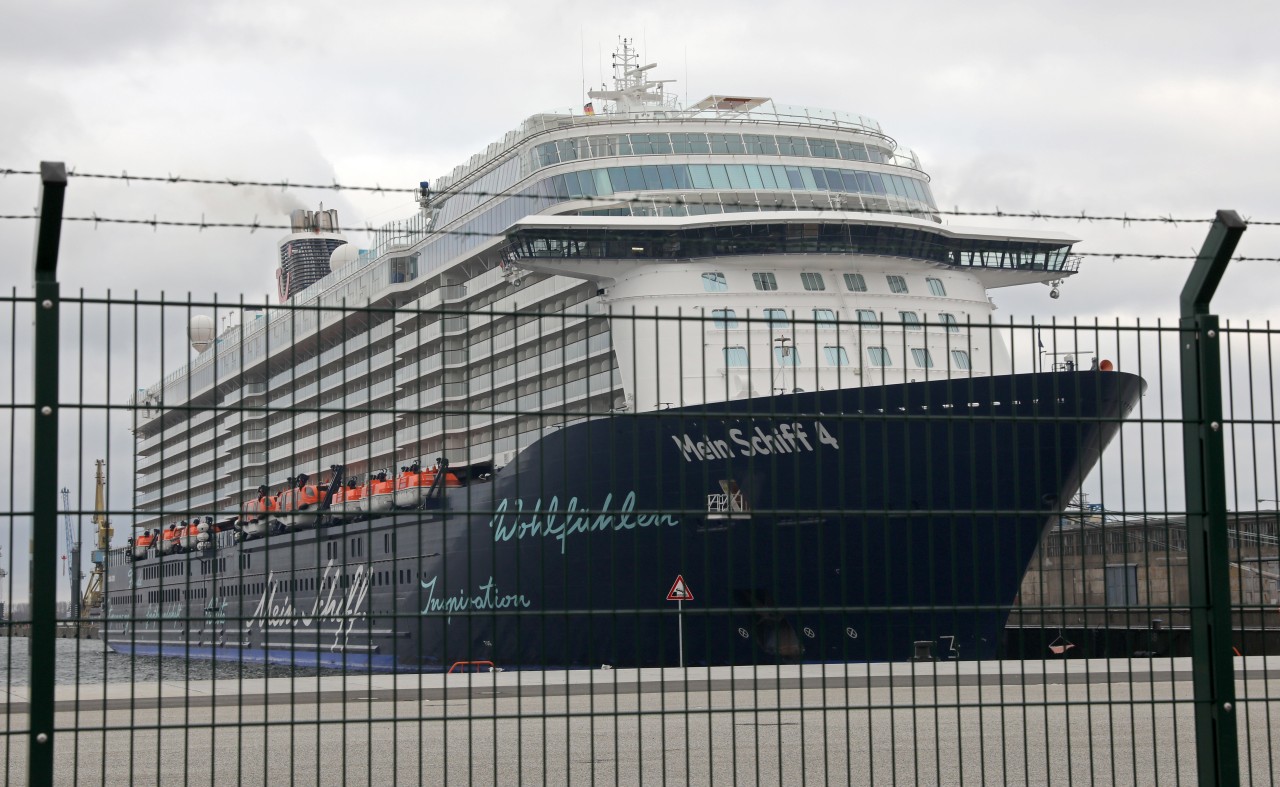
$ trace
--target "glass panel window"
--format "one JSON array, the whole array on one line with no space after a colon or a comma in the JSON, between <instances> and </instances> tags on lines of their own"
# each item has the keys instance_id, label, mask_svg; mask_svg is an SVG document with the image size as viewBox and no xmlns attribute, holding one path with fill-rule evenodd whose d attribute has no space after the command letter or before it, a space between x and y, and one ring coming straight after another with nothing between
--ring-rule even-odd
<instances>
[{"instance_id":1,"label":"glass panel window","mask_svg":"<svg viewBox=\"0 0 1280 787\"><path fill-rule=\"evenodd\" d=\"M822 273L812 272L801 272L801 279L804 289L810 291L821 291L825 290L825 281Z\"/></svg>"},{"instance_id":2,"label":"glass panel window","mask_svg":"<svg viewBox=\"0 0 1280 787\"><path fill-rule=\"evenodd\" d=\"M721 272L709 272L701 274L705 292L724 292L728 290L725 274Z\"/></svg>"},{"instance_id":3,"label":"glass panel window","mask_svg":"<svg viewBox=\"0 0 1280 787\"><path fill-rule=\"evenodd\" d=\"M943 323L948 333L956 333L960 331L955 316L949 313L939 313L939 321Z\"/></svg>"},{"instance_id":4,"label":"glass panel window","mask_svg":"<svg viewBox=\"0 0 1280 787\"><path fill-rule=\"evenodd\" d=\"M914 363L916 367L926 369L933 368L933 362L929 350L924 348L911 348Z\"/></svg>"},{"instance_id":5,"label":"glass panel window","mask_svg":"<svg viewBox=\"0 0 1280 787\"><path fill-rule=\"evenodd\" d=\"M871 182L869 174L865 172L854 172L858 183L858 189L859 193L870 194L874 192Z\"/></svg>"},{"instance_id":6,"label":"glass panel window","mask_svg":"<svg viewBox=\"0 0 1280 787\"><path fill-rule=\"evenodd\" d=\"M659 175L657 166L651 165L646 165L641 168L644 179L646 189L651 190L658 190L662 189L662 184Z\"/></svg>"},{"instance_id":7,"label":"glass panel window","mask_svg":"<svg viewBox=\"0 0 1280 787\"><path fill-rule=\"evenodd\" d=\"M730 184L725 166L721 164L712 164L707 167L711 177L712 187L716 189L730 189Z\"/></svg>"},{"instance_id":8,"label":"glass panel window","mask_svg":"<svg viewBox=\"0 0 1280 787\"><path fill-rule=\"evenodd\" d=\"M959 370L968 370L971 368L969 355L967 351L957 350L952 350L951 355L954 367Z\"/></svg>"},{"instance_id":9,"label":"glass panel window","mask_svg":"<svg viewBox=\"0 0 1280 787\"><path fill-rule=\"evenodd\" d=\"M807 156L809 151L804 138L800 137L778 136L776 139L778 148L778 152L782 155L788 155Z\"/></svg>"},{"instance_id":10,"label":"glass panel window","mask_svg":"<svg viewBox=\"0 0 1280 787\"><path fill-rule=\"evenodd\" d=\"M715 328L727 330L738 326L735 311L731 309L717 309L712 311L712 315Z\"/></svg>"},{"instance_id":11,"label":"glass panel window","mask_svg":"<svg viewBox=\"0 0 1280 787\"><path fill-rule=\"evenodd\" d=\"M654 154L671 154L671 147L666 133L659 134L649 134L651 148Z\"/></svg>"},{"instance_id":12,"label":"glass panel window","mask_svg":"<svg viewBox=\"0 0 1280 787\"><path fill-rule=\"evenodd\" d=\"M748 183L748 187L752 189L759 190L764 188L764 184L762 180L759 168L755 165L745 165L744 169Z\"/></svg>"},{"instance_id":13,"label":"glass panel window","mask_svg":"<svg viewBox=\"0 0 1280 787\"><path fill-rule=\"evenodd\" d=\"M890 366L892 362L890 354L887 348L883 347L868 347L867 350L870 364L873 366L882 367Z\"/></svg>"},{"instance_id":14,"label":"glass panel window","mask_svg":"<svg viewBox=\"0 0 1280 787\"><path fill-rule=\"evenodd\" d=\"M940 279L930 277L926 279L926 281L929 287L931 294L938 296L946 296L946 292L944 284Z\"/></svg>"},{"instance_id":15,"label":"glass panel window","mask_svg":"<svg viewBox=\"0 0 1280 787\"><path fill-rule=\"evenodd\" d=\"M846 349L842 346L826 346L823 348L825 359L828 365L835 366L849 366L849 357Z\"/></svg>"},{"instance_id":16,"label":"glass panel window","mask_svg":"<svg viewBox=\"0 0 1280 787\"><path fill-rule=\"evenodd\" d=\"M871 324L876 324L878 321L877 313L872 310L864 309L857 309L857 318L860 323Z\"/></svg>"},{"instance_id":17,"label":"glass panel window","mask_svg":"<svg viewBox=\"0 0 1280 787\"><path fill-rule=\"evenodd\" d=\"M645 134L630 134L630 141L633 152L638 155L643 154L649 154L653 152L649 140L649 135Z\"/></svg>"},{"instance_id":18,"label":"glass panel window","mask_svg":"<svg viewBox=\"0 0 1280 787\"><path fill-rule=\"evenodd\" d=\"M839 153L836 144L833 140L814 138L808 138L808 144L811 154L816 157L833 158L839 158Z\"/></svg>"},{"instance_id":19,"label":"glass panel window","mask_svg":"<svg viewBox=\"0 0 1280 787\"><path fill-rule=\"evenodd\" d=\"M540 145L535 148L535 152L538 162L538 166L543 167L559 163L559 158L556 147L556 143L552 142Z\"/></svg>"},{"instance_id":20,"label":"glass panel window","mask_svg":"<svg viewBox=\"0 0 1280 787\"><path fill-rule=\"evenodd\" d=\"M814 320L817 322L828 322L832 323L836 322L836 318L834 310L828 309L814 309L813 312Z\"/></svg>"},{"instance_id":21,"label":"glass panel window","mask_svg":"<svg viewBox=\"0 0 1280 787\"><path fill-rule=\"evenodd\" d=\"M867 287L864 276L859 273L846 273L843 276L846 287L849 291L858 292L867 292Z\"/></svg>"},{"instance_id":22,"label":"glass panel window","mask_svg":"<svg viewBox=\"0 0 1280 787\"><path fill-rule=\"evenodd\" d=\"M673 167L669 165L661 165L657 167L660 178L661 188L665 190L673 190L677 188L677 183Z\"/></svg>"},{"instance_id":23,"label":"glass panel window","mask_svg":"<svg viewBox=\"0 0 1280 787\"><path fill-rule=\"evenodd\" d=\"M791 346L774 346L775 361L778 366L795 366L799 364L799 355L798 348Z\"/></svg>"},{"instance_id":24,"label":"glass panel window","mask_svg":"<svg viewBox=\"0 0 1280 787\"><path fill-rule=\"evenodd\" d=\"M758 272L752 274L753 282L756 290L767 291L778 290L775 273L769 272Z\"/></svg>"},{"instance_id":25,"label":"glass panel window","mask_svg":"<svg viewBox=\"0 0 1280 787\"><path fill-rule=\"evenodd\" d=\"M770 324L771 329L775 331L784 330L789 322L789 316L787 311L783 309L770 308L765 310L765 318Z\"/></svg>"},{"instance_id":26,"label":"glass panel window","mask_svg":"<svg viewBox=\"0 0 1280 787\"><path fill-rule=\"evenodd\" d=\"M908 293L908 288L903 276L890 275L886 277L891 293Z\"/></svg>"},{"instance_id":27,"label":"glass panel window","mask_svg":"<svg viewBox=\"0 0 1280 787\"><path fill-rule=\"evenodd\" d=\"M725 364L728 367L747 367L749 363L749 358L747 349L742 346L733 346L724 348Z\"/></svg>"},{"instance_id":28,"label":"glass panel window","mask_svg":"<svg viewBox=\"0 0 1280 787\"><path fill-rule=\"evenodd\" d=\"M773 135L748 135L743 135L744 145L747 153L766 155L777 155L777 146Z\"/></svg>"},{"instance_id":29,"label":"glass panel window","mask_svg":"<svg viewBox=\"0 0 1280 787\"><path fill-rule=\"evenodd\" d=\"M706 134L700 133L672 134L673 149L677 153L704 154L710 152ZM682 138L677 142L677 137Z\"/></svg>"},{"instance_id":30,"label":"glass panel window","mask_svg":"<svg viewBox=\"0 0 1280 787\"><path fill-rule=\"evenodd\" d=\"M921 322L916 312L912 311L900 311L899 313L904 329L909 330L921 330Z\"/></svg>"},{"instance_id":31,"label":"glass panel window","mask_svg":"<svg viewBox=\"0 0 1280 787\"><path fill-rule=\"evenodd\" d=\"M711 189L712 185L709 173L706 165L698 164L693 165L689 165L689 171L694 189Z\"/></svg>"}]
</instances>

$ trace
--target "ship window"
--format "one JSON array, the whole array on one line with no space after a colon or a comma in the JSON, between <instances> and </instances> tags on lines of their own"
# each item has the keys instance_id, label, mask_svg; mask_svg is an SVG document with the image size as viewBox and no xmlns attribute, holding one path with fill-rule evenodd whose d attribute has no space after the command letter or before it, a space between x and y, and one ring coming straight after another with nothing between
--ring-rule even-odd
<instances>
[{"instance_id":1,"label":"ship window","mask_svg":"<svg viewBox=\"0 0 1280 787\"><path fill-rule=\"evenodd\" d=\"M673 152L679 154L688 154L709 153L706 135L702 133L671 133L671 139Z\"/></svg>"},{"instance_id":2,"label":"ship window","mask_svg":"<svg viewBox=\"0 0 1280 787\"><path fill-rule=\"evenodd\" d=\"M817 322L827 322L832 323L836 322L836 316L834 311L830 309L814 309L813 312L814 320Z\"/></svg>"},{"instance_id":3,"label":"ship window","mask_svg":"<svg viewBox=\"0 0 1280 787\"><path fill-rule=\"evenodd\" d=\"M860 292L867 292L867 287L864 276L859 273L846 273L843 276L846 287L849 291Z\"/></svg>"},{"instance_id":4,"label":"ship window","mask_svg":"<svg viewBox=\"0 0 1280 787\"><path fill-rule=\"evenodd\" d=\"M660 183L660 187L665 190L673 190L678 188L673 166L669 165L661 165L657 167Z\"/></svg>"},{"instance_id":5,"label":"ship window","mask_svg":"<svg viewBox=\"0 0 1280 787\"><path fill-rule=\"evenodd\" d=\"M788 166L784 168L787 180L791 188L802 190L806 187L805 182L801 175L800 168Z\"/></svg>"},{"instance_id":6,"label":"ship window","mask_svg":"<svg viewBox=\"0 0 1280 787\"><path fill-rule=\"evenodd\" d=\"M559 159L554 141L537 146L535 150L539 167L543 167L553 165L559 163Z\"/></svg>"},{"instance_id":7,"label":"ship window","mask_svg":"<svg viewBox=\"0 0 1280 787\"><path fill-rule=\"evenodd\" d=\"M735 311L731 309L718 309L712 311L712 315L715 328L725 330L738 327Z\"/></svg>"},{"instance_id":8,"label":"ship window","mask_svg":"<svg viewBox=\"0 0 1280 787\"><path fill-rule=\"evenodd\" d=\"M929 349L924 348L911 348L912 357L916 367L926 369L933 368L933 363Z\"/></svg>"},{"instance_id":9,"label":"ship window","mask_svg":"<svg viewBox=\"0 0 1280 787\"><path fill-rule=\"evenodd\" d=\"M749 183L744 166L739 164L726 165L730 186L736 189L746 189L750 188Z\"/></svg>"},{"instance_id":10,"label":"ship window","mask_svg":"<svg viewBox=\"0 0 1280 787\"><path fill-rule=\"evenodd\" d=\"M663 188L660 177L658 173L658 167L654 165L646 165L641 168L644 179L646 189L651 190L659 190Z\"/></svg>"},{"instance_id":11,"label":"ship window","mask_svg":"<svg viewBox=\"0 0 1280 787\"><path fill-rule=\"evenodd\" d=\"M878 173L868 173L874 190L876 194L880 194L882 195L887 193L887 191L882 178Z\"/></svg>"},{"instance_id":12,"label":"ship window","mask_svg":"<svg viewBox=\"0 0 1280 787\"><path fill-rule=\"evenodd\" d=\"M882 367L888 366L892 364L891 356L887 348L883 347L867 347L870 364L873 366Z\"/></svg>"},{"instance_id":13,"label":"ship window","mask_svg":"<svg viewBox=\"0 0 1280 787\"><path fill-rule=\"evenodd\" d=\"M708 168L713 188L718 189L729 189L731 186L725 166L721 164L710 164Z\"/></svg>"},{"instance_id":14,"label":"ship window","mask_svg":"<svg viewBox=\"0 0 1280 787\"><path fill-rule=\"evenodd\" d=\"M904 329L917 331L921 329L921 322L916 312L912 311L900 311L899 313Z\"/></svg>"},{"instance_id":15,"label":"ship window","mask_svg":"<svg viewBox=\"0 0 1280 787\"><path fill-rule=\"evenodd\" d=\"M804 137L777 136L776 140L780 155L786 155L807 156L809 152Z\"/></svg>"},{"instance_id":16,"label":"ship window","mask_svg":"<svg viewBox=\"0 0 1280 787\"><path fill-rule=\"evenodd\" d=\"M649 134L630 134L630 141L633 152L637 155L650 154L653 152L649 141Z\"/></svg>"},{"instance_id":17,"label":"ship window","mask_svg":"<svg viewBox=\"0 0 1280 787\"><path fill-rule=\"evenodd\" d=\"M743 139L746 153L769 155L775 155L777 152L777 146L773 135L760 135L744 134Z\"/></svg>"},{"instance_id":18,"label":"ship window","mask_svg":"<svg viewBox=\"0 0 1280 787\"><path fill-rule=\"evenodd\" d=\"M724 154L743 153L744 149L742 143L741 137L736 134L708 134L711 153L718 154Z\"/></svg>"},{"instance_id":19,"label":"ship window","mask_svg":"<svg viewBox=\"0 0 1280 787\"><path fill-rule=\"evenodd\" d=\"M810 291L821 291L825 290L825 281L822 273L810 272L801 272L801 279L804 289Z\"/></svg>"},{"instance_id":20,"label":"ship window","mask_svg":"<svg viewBox=\"0 0 1280 787\"><path fill-rule=\"evenodd\" d=\"M644 190L646 187L641 167L637 166L629 166L624 168L626 178L629 188L634 191Z\"/></svg>"},{"instance_id":21,"label":"ship window","mask_svg":"<svg viewBox=\"0 0 1280 787\"><path fill-rule=\"evenodd\" d=\"M789 320L787 311L783 309L770 308L765 310L765 318L770 324L771 329L775 331L784 330Z\"/></svg>"},{"instance_id":22,"label":"ship window","mask_svg":"<svg viewBox=\"0 0 1280 787\"><path fill-rule=\"evenodd\" d=\"M572 139L558 140L557 145L560 161L565 162L578 159L576 140Z\"/></svg>"},{"instance_id":23,"label":"ship window","mask_svg":"<svg viewBox=\"0 0 1280 787\"><path fill-rule=\"evenodd\" d=\"M971 368L969 355L966 351L958 350L951 351L954 368L961 370L968 370Z\"/></svg>"},{"instance_id":24,"label":"ship window","mask_svg":"<svg viewBox=\"0 0 1280 787\"><path fill-rule=\"evenodd\" d=\"M706 165L702 164L689 164L690 178L695 189L708 189L712 188L711 179Z\"/></svg>"},{"instance_id":25,"label":"ship window","mask_svg":"<svg viewBox=\"0 0 1280 787\"><path fill-rule=\"evenodd\" d=\"M873 310L863 309L857 309L857 318L860 323L875 324L878 322L877 314Z\"/></svg>"},{"instance_id":26,"label":"ship window","mask_svg":"<svg viewBox=\"0 0 1280 787\"><path fill-rule=\"evenodd\" d=\"M723 292L728 290L725 274L718 272L702 273L703 288L707 292Z\"/></svg>"},{"instance_id":27,"label":"ship window","mask_svg":"<svg viewBox=\"0 0 1280 787\"><path fill-rule=\"evenodd\" d=\"M889 275L886 278L890 288L890 291L894 293L906 293L909 291L904 277L895 275Z\"/></svg>"},{"instance_id":28,"label":"ship window","mask_svg":"<svg viewBox=\"0 0 1280 787\"><path fill-rule=\"evenodd\" d=\"M835 366L849 366L849 358L846 349L842 346L825 346L823 349L825 358L828 365Z\"/></svg>"},{"instance_id":29,"label":"ship window","mask_svg":"<svg viewBox=\"0 0 1280 787\"><path fill-rule=\"evenodd\" d=\"M759 167L755 165L745 165L744 168L749 188L759 190L765 188L765 186L761 176L761 172Z\"/></svg>"},{"instance_id":30,"label":"ship window","mask_svg":"<svg viewBox=\"0 0 1280 787\"><path fill-rule=\"evenodd\" d=\"M959 329L955 315L948 313L939 313L939 320L945 325L947 333L957 333Z\"/></svg>"},{"instance_id":31,"label":"ship window","mask_svg":"<svg viewBox=\"0 0 1280 787\"><path fill-rule=\"evenodd\" d=\"M768 272L757 272L752 274L754 286L756 290L765 291L773 291L778 289L775 274Z\"/></svg>"},{"instance_id":32,"label":"ship window","mask_svg":"<svg viewBox=\"0 0 1280 787\"><path fill-rule=\"evenodd\" d=\"M742 346L733 346L724 348L725 364L728 367L747 367L749 363L749 358L747 349Z\"/></svg>"},{"instance_id":33,"label":"ship window","mask_svg":"<svg viewBox=\"0 0 1280 787\"><path fill-rule=\"evenodd\" d=\"M780 366L795 366L799 364L799 353L798 348L784 345L774 347L775 362Z\"/></svg>"},{"instance_id":34,"label":"ship window","mask_svg":"<svg viewBox=\"0 0 1280 787\"><path fill-rule=\"evenodd\" d=\"M825 139L811 138L807 139L811 155L815 157L832 158L839 158L838 149L834 141Z\"/></svg>"},{"instance_id":35,"label":"ship window","mask_svg":"<svg viewBox=\"0 0 1280 787\"><path fill-rule=\"evenodd\" d=\"M946 296L946 292L944 284L940 279L930 277L926 279L926 281L932 294L938 296Z\"/></svg>"}]
</instances>

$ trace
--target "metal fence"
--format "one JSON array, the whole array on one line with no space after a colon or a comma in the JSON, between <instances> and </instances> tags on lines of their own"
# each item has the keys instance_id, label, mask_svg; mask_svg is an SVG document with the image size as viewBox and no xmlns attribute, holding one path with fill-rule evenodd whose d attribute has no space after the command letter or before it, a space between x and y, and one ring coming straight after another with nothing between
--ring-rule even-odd
<instances>
[{"instance_id":1,"label":"metal fence","mask_svg":"<svg viewBox=\"0 0 1280 787\"><path fill-rule=\"evenodd\" d=\"M388 305L263 305L60 293L55 269L64 174L46 168L34 292L0 298L9 432L3 746L5 783L1054 783L1274 783L1280 774L1271 722L1280 636L1275 360L1280 334L1269 326L1221 324L1208 305L1244 226L1232 212L1219 214L1184 293L1179 325L972 322L939 315L848 318L814 312L622 314L597 306L593 286L501 270ZM61 613L58 589L78 581L76 548L92 570Z\"/></svg>"}]
</instances>

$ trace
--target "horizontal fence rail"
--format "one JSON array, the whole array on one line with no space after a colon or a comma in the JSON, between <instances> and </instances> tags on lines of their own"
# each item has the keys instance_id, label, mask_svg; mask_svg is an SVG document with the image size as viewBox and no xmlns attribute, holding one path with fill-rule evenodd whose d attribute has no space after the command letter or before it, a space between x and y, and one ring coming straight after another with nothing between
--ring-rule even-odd
<instances>
[{"instance_id":1,"label":"horizontal fence rail","mask_svg":"<svg viewBox=\"0 0 1280 787\"><path fill-rule=\"evenodd\" d=\"M392 293L267 304L58 292L56 206L44 202L35 290L0 296L0 360L11 372L0 405L8 436L3 582L4 783L1028 783L1275 783L1280 772L1271 725L1280 655L1280 548L1276 392L1280 330L1210 316L1208 298L1230 255L1243 224L1222 214L1198 260L1216 276L1182 322L994 320L977 272L861 253L722 266L703 260L670 265L699 298L676 297L663 285L569 276L493 250L462 280L410 276ZM619 235L580 264L607 265ZM46 172L46 199L60 199L57 169Z\"/></svg>"}]
</instances>

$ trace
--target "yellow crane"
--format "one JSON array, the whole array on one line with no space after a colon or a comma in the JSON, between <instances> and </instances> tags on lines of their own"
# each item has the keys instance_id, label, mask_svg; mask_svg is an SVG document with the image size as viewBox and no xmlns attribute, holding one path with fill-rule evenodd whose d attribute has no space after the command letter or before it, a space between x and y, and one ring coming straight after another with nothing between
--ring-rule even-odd
<instances>
[{"instance_id":1,"label":"yellow crane","mask_svg":"<svg viewBox=\"0 0 1280 787\"><path fill-rule=\"evenodd\" d=\"M95 460L96 468L94 514L91 521L95 528L96 542L91 558L94 567L90 574L81 604L82 614L90 615L95 611L101 609L104 581L106 556L114 530L110 525L106 515L105 468L105 460Z\"/></svg>"}]
</instances>

